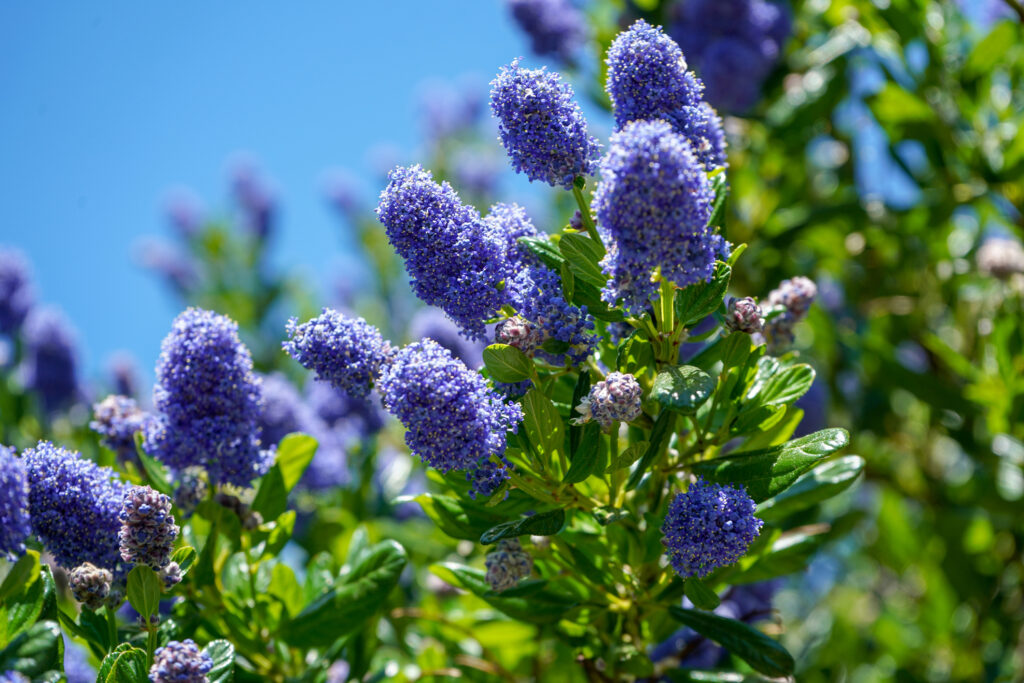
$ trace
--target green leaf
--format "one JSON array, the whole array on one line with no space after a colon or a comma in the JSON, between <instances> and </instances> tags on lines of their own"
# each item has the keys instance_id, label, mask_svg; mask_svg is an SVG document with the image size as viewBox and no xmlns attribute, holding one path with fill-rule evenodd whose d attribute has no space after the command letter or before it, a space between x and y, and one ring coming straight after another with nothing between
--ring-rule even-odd
<instances>
[{"instance_id":1,"label":"green leaf","mask_svg":"<svg viewBox=\"0 0 1024 683\"><path fill-rule=\"evenodd\" d=\"M155 571L146 565L136 565L129 573L127 581L127 599L134 609L146 620L157 613L162 590L162 582Z\"/></svg>"},{"instance_id":2,"label":"green leaf","mask_svg":"<svg viewBox=\"0 0 1024 683\"><path fill-rule=\"evenodd\" d=\"M166 495L172 495L173 491L167 469L163 464L148 454L143 447L144 438L142 432L140 431L134 434L134 440L138 457L147 478L149 486L155 490Z\"/></svg>"},{"instance_id":3,"label":"green leaf","mask_svg":"<svg viewBox=\"0 0 1024 683\"><path fill-rule=\"evenodd\" d=\"M684 593L698 609L705 610L713 610L719 606L721 602L717 594L709 588L698 577L694 576L685 580L684 585Z\"/></svg>"},{"instance_id":4,"label":"green leaf","mask_svg":"<svg viewBox=\"0 0 1024 683\"><path fill-rule=\"evenodd\" d=\"M183 577L187 574L195 562L198 556L197 551L192 546L183 546L172 553L171 561L179 565Z\"/></svg>"},{"instance_id":5,"label":"green leaf","mask_svg":"<svg viewBox=\"0 0 1024 683\"><path fill-rule=\"evenodd\" d=\"M506 344L493 344L486 347L483 351L483 361L493 379L500 382L509 383L515 383L528 379L534 374L534 362L519 349Z\"/></svg>"},{"instance_id":6,"label":"green leaf","mask_svg":"<svg viewBox=\"0 0 1024 683\"><path fill-rule=\"evenodd\" d=\"M519 245L525 247L530 253L539 258L547 266L557 271L559 271L565 260L555 245L546 237L520 237L517 241Z\"/></svg>"},{"instance_id":7,"label":"green leaf","mask_svg":"<svg viewBox=\"0 0 1024 683\"><path fill-rule=\"evenodd\" d=\"M283 472L276 463L260 480L256 495L251 506L254 511L260 513L264 521L268 522L274 520L285 511L287 504L288 490L285 486Z\"/></svg>"},{"instance_id":8,"label":"green leaf","mask_svg":"<svg viewBox=\"0 0 1024 683\"><path fill-rule=\"evenodd\" d=\"M8 598L20 593L39 578L41 567L39 553L34 550L28 550L16 562L0 586L0 605Z\"/></svg>"},{"instance_id":9,"label":"green leaf","mask_svg":"<svg viewBox=\"0 0 1024 683\"><path fill-rule=\"evenodd\" d=\"M488 516L484 515L463 505L460 501L454 498L436 494L424 493L413 498L422 508L425 514L448 536L456 539L477 541L482 533L493 526L502 517Z\"/></svg>"},{"instance_id":10,"label":"green leaf","mask_svg":"<svg viewBox=\"0 0 1024 683\"><path fill-rule=\"evenodd\" d=\"M714 272L709 282L699 282L680 289L676 293L674 304L675 316L683 325L689 327L703 319L715 311L721 306L728 288L731 276L731 268L723 262L716 262Z\"/></svg>"},{"instance_id":11,"label":"green leaf","mask_svg":"<svg viewBox=\"0 0 1024 683\"><path fill-rule=\"evenodd\" d=\"M617 459L606 468L606 472L609 473L615 470L621 469L629 467L641 457L648 449L650 444L646 441L640 441L629 445L625 450L620 453Z\"/></svg>"},{"instance_id":12,"label":"green leaf","mask_svg":"<svg viewBox=\"0 0 1024 683\"><path fill-rule=\"evenodd\" d=\"M825 457L845 447L849 441L849 434L844 429L830 428L780 445L758 450L735 453L698 463L692 467L694 473L719 484L743 484L754 501L759 503L782 492Z\"/></svg>"},{"instance_id":13,"label":"green leaf","mask_svg":"<svg viewBox=\"0 0 1024 683\"><path fill-rule=\"evenodd\" d=\"M546 587L537 592L532 590L527 597L507 597L500 593L494 593L486 581L484 571L452 563L431 564L430 571L443 580L454 586L462 587L485 601L511 618L532 623L550 623L558 621L576 602L572 599L557 593Z\"/></svg>"},{"instance_id":14,"label":"green leaf","mask_svg":"<svg viewBox=\"0 0 1024 683\"><path fill-rule=\"evenodd\" d=\"M765 520L780 519L792 513L809 507L834 496L851 486L863 470L866 462L858 455L847 455L816 467L796 480L794 484L784 491L760 504L757 509L757 515Z\"/></svg>"},{"instance_id":15,"label":"green leaf","mask_svg":"<svg viewBox=\"0 0 1024 683\"><path fill-rule=\"evenodd\" d=\"M712 205L712 212L708 222L708 226L716 226L720 227L724 226L725 210L729 193L726 174L724 171L716 175L712 180L712 189L715 195L715 198Z\"/></svg>"},{"instance_id":16,"label":"green leaf","mask_svg":"<svg viewBox=\"0 0 1024 683\"><path fill-rule=\"evenodd\" d=\"M560 277L561 281L563 298L568 302L572 302L575 292L575 279L571 267L567 262L562 262L560 269Z\"/></svg>"},{"instance_id":17,"label":"green leaf","mask_svg":"<svg viewBox=\"0 0 1024 683\"><path fill-rule=\"evenodd\" d=\"M757 398L760 403L767 406L775 406L793 403L809 390L815 378L815 370L807 364L796 364L773 374L768 378L758 392Z\"/></svg>"},{"instance_id":18,"label":"green leaf","mask_svg":"<svg viewBox=\"0 0 1024 683\"><path fill-rule=\"evenodd\" d=\"M0 652L0 672L15 670L33 680L41 680L49 671L63 671L63 640L58 622L50 620L43 620L36 623L19 635Z\"/></svg>"},{"instance_id":19,"label":"green leaf","mask_svg":"<svg viewBox=\"0 0 1024 683\"><path fill-rule=\"evenodd\" d=\"M125 642L116 648L103 659L97 678L97 683L141 683L147 680L147 655L146 651Z\"/></svg>"},{"instance_id":20,"label":"green leaf","mask_svg":"<svg viewBox=\"0 0 1024 683\"><path fill-rule=\"evenodd\" d=\"M9 596L0 608L0 646L9 643L39 620L59 620L59 612L56 605L56 586L49 567L36 565L35 579L24 583L20 591Z\"/></svg>"},{"instance_id":21,"label":"green leaf","mask_svg":"<svg viewBox=\"0 0 1024 683\"><path fill-rule=\"evenodd\" d=\"M659 373L655 379L650 396L664 407L686 414L695 414L698 409L712 394L717 384L716 380L700 369L693 366L686 365L671 367Z\"/></svg>"},{"instance_id":22,"label":"green leaf","mask_svg":"<svg viewBox=\"0 0 1024 683\"><path fill-rule=\"evenodd\" d=\"M314 456L318 445L317 440L310 436L302 433L293 433L285 436L281 441L277 449L276 466L280 468L284 487L286 492L290 492L298 483Z\"/></svg>"},{"instance_id":23,"label":"green leaf","mask_svg":"<svg viewBox=\"0 0 1024 683\"><path fill-rule=\"evenodd\" d=\"M600 426L595 422L588 422L583 429L583 434L580 445L573 452L570 466L562 481L569 484L581 482L591 475L600 463L601 437Z\"/></svg>"},{"instance_id":24,"label":"green leaf","mask_svg":"<svg viewBox=\"0 0 1024 683\"><path fill-rule=\"evenodd\" d=\"M595 242L586 235L570 233L562 235L559 241L559 250L566 260L570 269L575 277L598 288L604 288L607 278L599 263L605 253L603 247Z\"/></svg>"},{"instance_id":25,"label":"green leaf","mask_svg":"<svg viewBox=\"0 0 1024 683\"><path fill-rule=\"evenodd\" d=\"M963 71L965 77L974 78L988 74L1004 59L1009 50L1019 38L1017 36L1019 28L1013 21L1005 20L994 25L989 34L975 45L964 64Z\"/></svg>"},{"instance_id":26,"label":"green leaf","mask_svg":"<svg viewBox=\"0 0 1024 683\"><path fill-rule=\"evenodd\" d=\"M531 388L523 399L524 421L525 432L531 443L553 462L553 456L564 446L563 421L552 401L548 398L537 388Z\"/></svg>"},{"instance_id":27,"label":"green leaf","mask_svg":"<svg viewBox=\"0 0 1024 683\"><path fill-rule=\"evenodd\" d=\"M655 357L652 344L646 337L644 332L636 330L629 337L621 342L617 350L616 364L619 371L629 373L639 377L649 369L653 371L655 367Z\"/></svg>"},{"instance_id":28,"label":"green leaf","mask_svg":"<svg viewBox=\"0 0 1024 683\"><path fill-rule=\"evenodd\" d=\"M647 448L636 467L630 475L625 487L626 491L634 490L638 485L646 472L668 444L673 432L676 418L676 412L668 410L664 410L658 415L651 433L649 444Z\"/></svg>"},{"instance_id":29,"label":"green leaf","mask_svg":"<svg viewBox=\"0 0 1024 683\"><path fill-rule=\"evenodd\" d=\"M488 545L495 543L501 539L526 535L550 536L558 533L565 524L565 511L561 509L537 514L497 525L486 531L479 539L481 544Z\"/></svg>"},{"instance_id":30,"label":"green leaf","mask_svg":"<svg viewBox=\"0 0 1024 683\"><path fill-rule=\"evenodd\" d=\"M772 677L786 677L793 673L795 663L791 655L778 643L759 631L746 624L703 611L682 608L673 605L668 608L670 615L685 625L693 629L702 635L716 642L732 654L747 662L755 671Z\"/></svg>"},{"instance_id":31,"label":"green leaf","mask_svg":"<svg viewBox=\"0 0 1024 683\"><path fill-rule=\"evenodd\" d=\"M228 640L219 639L209 642L203 651L210 656L213 661L213 667L207 675L210 683L230 683L234 677L234 647Z\"/></svg>"},{"instance_id":32,"label":"green leaf","mask_svg":"<svg viewBox=\"0 0 1024 683\"><path fill-rule=\"evenodd\" d=\"M357 566L346 574L344 568L338 582L329 590L320 596L282 627L280 637L287 643L304 647L322 647L329 646L340 638L360 630L366 621L384 606L386 599L397 584L399 577L407 562L405 550L396 542L388 540L371 547Z\"/></svg>"},{"instance_id":33,"label":"green leaf","mask_svg":"<svg viewBox=\"0 0 1024 683\"><path fill-rule=\"evenodd\" d=\"M878 94L869 101L872 110L881 121L888 123L928 122L935 119L935 111L931 106L917 95L908 91L892 82L888 82Z\"/></svg>"}]
</instances>

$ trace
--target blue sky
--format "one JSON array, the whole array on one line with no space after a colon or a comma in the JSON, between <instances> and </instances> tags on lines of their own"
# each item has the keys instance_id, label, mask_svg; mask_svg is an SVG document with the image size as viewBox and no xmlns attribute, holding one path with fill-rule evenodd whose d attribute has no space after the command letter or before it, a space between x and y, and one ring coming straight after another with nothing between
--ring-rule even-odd
<instances>
[{"instance_id":1,"label":"blue sky","mask_svg":"<svg viewBox=\"0 0 1024 683\"><path fill-rule=\"evenodd\" d=\"M322 196L324 171L345 166L370 177L367 153L377 143L392 143L411 153L419 137L415 118L417 87L428 78L453 79L466 75L488 81L500 65L527 51L527 45L508 20L500 0L398 0L394 2L307 2L287 6L271 2L162 4L118 2L0 4L0 182L5 196L0 243L19 246L32 259L41 300L63 307L79 331L87 375L96 376L113 350L130 350L150 376L160 343L178 309L156 278L135 265L132 248L144 234L167 234L162 208L170 188L192 187L213 210L228 206L227 172L233 159L246 156L256 161L282 201L276 260L324 275L339 256L339 223Z\"/></svg>"}]
</instances>

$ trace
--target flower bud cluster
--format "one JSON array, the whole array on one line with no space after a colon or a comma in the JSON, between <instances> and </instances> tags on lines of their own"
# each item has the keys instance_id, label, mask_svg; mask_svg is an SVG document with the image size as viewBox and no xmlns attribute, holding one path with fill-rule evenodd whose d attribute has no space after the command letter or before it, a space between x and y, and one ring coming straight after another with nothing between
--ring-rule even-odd
<instances>
[{"instance_id":1,"label":"flower bud cluster","mask_svg":"<svg viewBox=\"0 0 1024 683\"><path fill-rule=\"evenodd\" d=\"M533 565L533 559L523 548L518 538L501 539L497 544L495 550L487 554L485 561L486 571L486 580L494 592L500 592L513 587L523 578L528 577L532 571Z\"/></svg>"},{"instance_id":2,"label":"flower bud cluster","mask_svg":"<svg viewBox=\"0 0 1024 683\"><path fill-rule=\"evenodd\" d=\"M603 429L610 429L615 422L630 422L640 415L642 408L642 389L634 376L628 373L610 372L605 379L592 385L588 395L582 399L576 410L582 415L572 421L576 424L583 424L593 419L597 421Z\"/></svg>"},{"instance_id":3,"label":"flower bud cluster","mask_svg":"<svg viewBox=\"0 0 1024 683\"><path fill-rule=\"evenodd\" d=\"M105 605L110 594L113 578L112 573L87 562L74 568L70 573L68 578L70 588L75 599L89 609L96 610Z\"/></svg>"}]
</instances>

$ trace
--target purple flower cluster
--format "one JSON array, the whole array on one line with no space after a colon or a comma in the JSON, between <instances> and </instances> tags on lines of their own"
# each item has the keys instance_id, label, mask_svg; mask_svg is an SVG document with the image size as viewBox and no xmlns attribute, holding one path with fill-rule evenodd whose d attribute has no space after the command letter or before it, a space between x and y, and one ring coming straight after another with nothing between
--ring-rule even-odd
<instances>
[{"instance_id":1,"label":"purple flower cluster","mask_svg":"<svg viewBox=\"0 0 1024 683\"><path fill-rule=\"evenodd\" d=\"M426 338L432 339L445 348L451 351L453 355L472 369L478 369L482 364L482 353L485 345L478 340L468 340L459 333L459 328L437 308L431 307L424 307L419 310L410 321L407 334L410 339L420 340Z\"/></svg>"},{"instance_id":2,"label":"purple flower cluster","mask_svg":"<svg viewBox=\"0 0 1024 683\"><path fill-rule=\"evenodd\" d=\"M212 482L233 484L244 487L267 471L273 458L272 452L261 451L258 424L262 401L259 379L253 374L251 354L239 339L237 324L224 316L197 308L189 308L175 319L171 333L164 339L156 373L157 383L154 392L154 404L159 416L146 424L145 449L174 470L182 470L190 466L200 466L206 468Z\"/></svg>"},{"instance_id":3,"label":"purple flower cluster","mask_svg":"<svg viewBox=\"0 0 1024 683\"><path fill-rule=\"evenodd\" d=\"M138 405L134 399L118 395L111 395L93 406L94 419L89 423L90 428L102 437L100 443L124 457L131 457L136 451L134 437L135 433L143 429L148 416Z\"/></svg>"},{"instance_id":4,"label":"purple flower cluster","mask_svg":"<svg viewBox=\"0 0 1024 683\"><path fill-rule=\"evenodd\" d=\"M582 11L569 0L505 0L516 24L529 36L533 53L542 57L551 56L565 63L573 62L586 37L586 22Z\"/></svg>"},{"instance_id":5,"label":"purple flower cluster","mask_svg":"<svg viewBox=\"0 0 1024 683\"><path fill-rule=\"evenodd\" d=\"M518 537L499 540L494 550L486 555L485 561L486 573L485 578L493 591L500 592L514 587L520 580L529 576L533 567L533 558L523 549Z\"/></svg>"},{"instance_id":6,"label":"purple flower cluster","mask_svg":"<svg viewBox=\"0 0 1024 683\"><path fill-rule=\"evenodd\" d=\"M116 570L120 560L118 537L120 526L119 513L126 486L112 470L100 467L78 454L56 446L49 442L42 441L23 453L29 484L28 508L33 532L62 567L70 569L88 562L103 569Z\"/></svg>"},{"instance_id":7,"label":"purple flower cluster","mask_svg":"<svg viewBox=\"0 0 1024 683\"><path fill-rule=\"evenodd\" d=\"M705 84L705 98L714 106L730 112L743 113L752 107L760 97L762 83L771 72L781 56L783 46L791 31L790 17L782 6L766 0L686 0L675 4L671 11L670 35L678 42Z\"/></svg>"},{"instance_id":8,"label":"purple flower cluster","mask_svg":"<svg viewBox=\"0 0 1024 683\"><path fill-rule=\"evenodd\" d=\"M630 312L641 312L658 293L658 284L652 281L652 272L659 267L662 277L681 287L710 279L716 258L725 256L727 244L707 226L714 196L705 172L693 154L690 144L665 121L636 121L612 135L609 149L602 163L602 177L594 196L594 208L600 231L609 252L601 263L610 278L602 294L609 303L622 299Z\"/></svg>"},{"instance_id":9,"label":"purple flower cluster","mask_svg":"<svg viewBox=\"0 0 1024 683\"><path fill-rule=\"evenodd\" d=\"M715 569L735 563L759 534L764 522L754 516L756 505L744 489L710 483L698 478L685 493L677 494L671 503L661 530L669 561L675 571L683 578L694 576L704 577Z\"/></svg>"},{"instance_id":10,"label":"purple flower cluster","mask_svg":"<svg viewBox=\"0 0 1024 683\"><path fill-rule=\"evenodd\" d=\"M577 425L593 420L597 421L603 429L609 429L616 422L628 422L638 417L642 409L642 389L634 376L628 373L610 372L605 379L594 384L587 395L575 409L582 415L574 420Z\"/></svg>"},{"instance_id":11,"label":"purple flower cluster","mask_svg":"<svg viewBox=\"0 0 1024 683\"><path fill-rule=\"evenodd\" d=\"M171 641L165 646L155 650L153 663L149 673L150 683L206 683L213 666L213 659L208 653L201 651L194 641L187 639L183 641Z\"/></svg>"},{"instance_id":12,"label":"purple flower cluster","mask_svg":"<svg viewBox=\"0 0 1024 683\"><path fill-rule=\"evenodd\" d=\"M567 362L578 364L591 354L599 339L593 332L595 325L585 306L576 306L565 301L559 275L554 271L543 266L537 266L518 272L510 285L515 297L514 304L520 316L536 326L541 342L550 338L568 345L568 350L562 354L551 354L541 351L537 353L557 366Z\"/></svg>"},{"instance_id":13,"label":"purple flower cluster","mask_svg":"<svg viewBox=\"0 0 1024 683\"><path fill-rule=\"evenodd\" d=\"M89 609L97 610L105 604L110 592L113 579L113 573L87 562L72 569L68 578L70 588L75 599Z\"/></svg>"},{"instance_id":14,"label":"purple flower cluster","mask_svg":"<svg viewBox=\"0 0 1024 683\"><path fill-rule=\"evenodd\" d=\"M290 340L283 343L284 350L305 367L316 372L318 378L355 396L362 397L366 396L386 357L390 352L390 346L382 337L380 331L362 318L352 318L325 307L321 315L300 325L295 317L288 321L286 330Z\"/></svg>"},{"instance_id":15,"label":"purple flower cluster","mask_svg":"<svg viewBox=\"0 0 1024 683\"><path fill-rule=\"evenodd\" d=\"M147 486L132 486L125 493L119 516L121 523L119 534L120 553L123 560L131 564L144 564L157 571L161 571L169 564L174 543L179 533L179 529L171 512L172 503L170 497L154 490Z\"/></svg>"},{"instance_id":16,"label":"purple flower cluster","mask_svg":"<svg viewBox=\"0 0 1024 683\"><path fill-rule=\"evenodd\" d=\"M25 385L37 394L45 412L52 413L66 407L79 397L79 385L77 375L77 347L76 334L61 311L51 307L33 309L23 326L22 335L25 346L25 355L23 371Z\"/></svg>"},{"instance_id":17,"label":"purple flower cluster","mask_svg":"<svg viewBox=\"0 0 1024 683\"><path fill-rule=\"evenodd\" d=\"M412 452L429 465L444 473L454 470L464 470L478 492L494 491L496 481L506 478L502 469L493 463L492 457L502 458L506 445L506 430L515 430L522 419L521 409L515 404L507 405L488 387L482 376L470 370L436 342L426 340L411 344L397 352L392 361L383 371L379 383L385 407L407 427L406 442Z\"/></svg>"},{"instance_id":18,"label":"purple flower cluster","mask_svg":"<svg viewBox=\"0 0 1024 683\"><path fill-rule=\"evenodd\" d=\"M0 445L0 558L6 557L11 559L25 552L25 540L31 532L28 508L29 487L24 462L16 456L12 448Z\"/></svg>"},{"instance_id":19,"label":"purple flower cluster","mask_svg":"<svg viewBox=\"0 0 1024 683\"><path fill-rule=\"evenodd\" d=\"M679 46L658 27L654 27L639 19L629 30L619 34L609 49L607 58L608 72L606 90L613 104L617 126L621 128L634 121L665 119L690 142L694 154L707 171L726 165L725 142L721 121L717 114L702 98L703 84L687 67L687 63Z\"/></svg>"},{"instance_id":20,"label":"purple flower cluster","mask_svg":"<svg viewBox=\"0 0 1024 683\"><path fill-rule=\"evenodd\" d=\"M794 331L796 324L805 318L817 294L817 287L813 281L803 276L798 276L784 281L768 295L768 304L773 307L784 307L784 311L767 321L764 326L763 335L768 347L768 352L774 355L784 352L792 345L795 339Z\"/></svg>"},{"instance_id":21,"label":"purple flower cluster","mask_svg":"<svg viewBox=\"0 0 1024 683\"><path fill-rule=\"evenodd\" d=\"M31 683L29 678L19 672L12 670L11 670L0 673L0 683Z\"/></svg>"},{"instance_id":22,"label":"purple flower cluster","mask_svg":"<svg viewBox=\"0 0 1024 683\"><path fill-rule=\"evenodd\" d=\"M517 172L525 173L531 181L538 180L570 190L577 176L593 174L601 147L587 131L587 125L570 85L562 81L558 74L540 70L524 69L516 60L502 69L492 82L491 109L498 122L500 138Z\"/></svg>"},{"instance_id":23,"label":"purple flower cluster","mask_svg":"<svg viewBox=\"0 0 1024 683\"><path fill-rule=\"evenodd\" d=\"M749 334L755 334L763 331L763 321L761 308L752 297L736 298L730 297L727 302L727 312L723 323L727 329L734 332L741 332Z\"/></svg>"},{"instance_id":24,"label":"purple flower cluster","mask_svg":"<svg viewBox=\"0 0 1024 683\"><path fill-rule=\"evenodd\" d=\"M18 331L28 315L35 300L29 265L23 254L18 250L0 247L0 334L11 335Z\"/></svg>"},{"instance_id":25,"label":"purple flower cluster","mask_svg":"<svg viewBox=\"0 0 1024 683\"><path fill-rule=\"evenodd\" d=\"M377 211L379 220L385 225L389 241L405 262L415 294L426 303L440 307L472 338L483 339L485 332L483 321L494 316L504 302L504 295L498 287L505 275L507 242L503 234L496 229L493 221L485 221L473 207L464 204L448 183L437 184L429 171L415 165L395 168L389 175L389 183L381 195Z\"/></svg>"}]
</instances>

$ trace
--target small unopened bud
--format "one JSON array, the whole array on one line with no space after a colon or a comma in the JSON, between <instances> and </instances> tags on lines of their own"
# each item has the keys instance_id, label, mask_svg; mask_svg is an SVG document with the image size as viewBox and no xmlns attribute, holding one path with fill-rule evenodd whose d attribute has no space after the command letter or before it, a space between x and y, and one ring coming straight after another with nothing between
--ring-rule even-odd
<instances>
[{"instance_id":1,"label":"small unopened bud","mask_svg":"<svg viewBox=\"0 0 1024 683\"><path fill-rule=\"evenodd\" d=\"M69 584L74 598L88 608L92 610L97 610L105 604L110 592L113 577L111 572L87 562L74 568L69 574Z\"/></svg>"},{"instance_id":2,"label":"small unopened bud","mask_svg":"<svg viewBox=\"0 0 1024 683\"><path fill-rule=\"evenodd\" d=\"M515 316L498 324L495 330L495 342L515 347L530 357L543 340L543 332L540 327L519 316Z\"/></svg>"},{"instance_id":3,"label":"small unopened bud","mask_svg":"<svg viewBox=\"0 0 1024 683\"><path fill-rule=\"evenodd\" d=\"M512 588L522 579L530 575L533 565L532 557L523 550L518 538L501 539L494 550L486 556L485 565L487 569L486 579L492 590L499 592Z\"/></svg>"},{"instance_id":4,"label":"small unopened bud","mask_svg":"<svg viewBox=\"0 0 1024 683\"><path fill-rule=\"evenodd\" d=\"M164 584L165 590L169 590L174 586L180 583L183 577L179 564L175 562L169 562L158 574Z\"/></svg>"},{"instance_id":5,"label":"small unopened bud","mask_svg":"<svg viewBox=\"0 0 1024 683\"><path fill-rule=\"evenodd\" d=\"M730 331L753 334L762 332L764 324L761 309L755 300L750 297L739 298L729 298L724 324Z\"/></svg>"},{"instance_id":6,"label":"small unopened bud","mask_svg":"<svg viewBox=\"0 0 1024 683\"><path fill-rule=\"evenodd\" d=\"M807 314L810 307L817 295L817 287L813 281L806 277L798 276L791 279L784 280L778 287L769 294L768 301L773 306L784 306L790 315L794 317L796 321L802 320Z\"/></svg>"},{"instance_id":7,"label":"small unopened bud","mask_svg":"<svg viewBox=\"0 0 1024 683\"><path fill-rule=\"evenodd\" d=\"M582 230L584 226L582 216L581 210L577 209L574 214L570 219L569 223L570 227L576 230Z\"/></svg>"},{"instance_id":8,"label":"small unopened bud","mask_svg":"<svg viewBox=\"0 0 1024 683\"><path fill-rule=\"evenodd\" d=\"M575 425L584 424L592 419L597 421L603 429L608 429L616 422L629 422L640 415L642 408L642 389L634 376L628 373L612 372L606 376L605 380L598 382L592 386L588 395L581 400L580 405L575 408L582 415L572 420Z\"/></svg>"}]
</instances>

